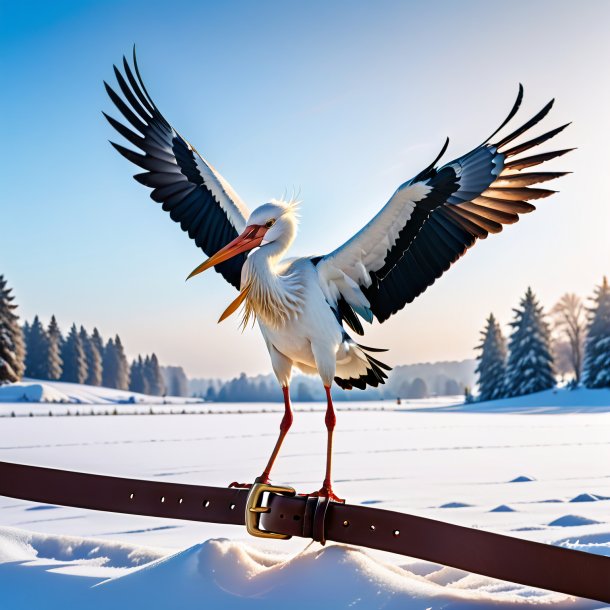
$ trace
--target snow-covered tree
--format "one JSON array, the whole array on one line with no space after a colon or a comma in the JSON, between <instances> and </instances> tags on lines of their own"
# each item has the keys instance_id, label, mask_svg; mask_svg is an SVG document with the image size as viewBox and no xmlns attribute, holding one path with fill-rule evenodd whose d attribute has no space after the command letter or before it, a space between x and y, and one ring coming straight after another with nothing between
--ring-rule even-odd
<instances>
[{"instance_id":1,"label":"snow-covered tree","mask_svg":"<svg viewBox=\"0 0 610 610\"><path fill-rule=\"evenodd\" d=\"M560 372L565 373L565 368L561 365L565 354L569 368L568 373L574 376L575 385L580 382L582 367L585 335L587 330L587 318L585 306L577 295L572 293L565 293L551 310L554 334L553 349L556 367Z\"/></svg>"},{"instance_id":2,"label":"snow-covered tree","mask_svg":"<svg viewBox=\"0 0 610 610\"><path fill-rule=\"evenodd\" d=\"M148 382L144 374L144 363L140 354L139 357L132 362L130 372L130 381L129 390L140 393L147 394L149 393L148 388Z\"/></svg>"},{"instance_id":3,"label":"snow-covered tree","mask_svg":"<svg viewBox=\"0 0 610 610\"><path fill-rule=\"evenodd\" d=\"M114 344L117 353L118 365L117 389L129 390L129 377L130 371L128 362L118 333L115 337Z\"/></svg>"},{"instance_id":4,"label":"snow-covered tree","mask_svg":"<svg viewBox=\"0 0 610 610\"><path fill-rule=\"evenodd\" d=\"M144 362L144 374L147 381L148 389L148 393L154 396L162 396L165 392L164 384L158 360L154 353L149 357L147 356Z\"/></svg>"},{"instance_id":5,"label":"snow-covered tree","mask_svg":"<svg viewBox=\"0 0 610 610\"><path fill-rule=\"evenodd\" d=\"M87 362L81 339L79 333L75 324L73 324L67 337L62 345L61 352L61 356L63 363L62 381L83 384L87 377Z\"/></svg>"},{"instance_id":6,"label":"snow-covered tree","mask_svg":"<svg viewBox=\"0 0 610 610\"><path fill-rule=\"evenodd\" d=\"M182 367L178 366L168 366L164 367L161 367L161 371L166 391L167 394L171 396L188 396L188 379Z\"/></svg>"},{"instance_id":7,"label":"snow-covered tree","mask_svg":"<svg viewBox=\"0 0 610 610\"><path fill-rule=\"evenodd\" d=\"M120 339L117 334L114 340L109 339L104 349L102 364L102 384L107 387L129 390L129 368Z\"/></svg>"},{"instance_id":8,"label":"snow-covered tree","mask_svg":"<svg viewBox=\"0 0 610 610\"><path fill-rule=\"evenodd\" d=\"M26 321L25 320L22 326L22 334L25 347L26 345L26 351L27 349L27 344L31 327L31 325Z\"/></svg>"},{"instance_id":9,"label":"snow-covered tree","mask_svg":"<svg viewBox=\"0 0 610 610\"><path fill-rule=\"evenodd\" d=\"M428 390L426 382L422 378L416 377L411 385L409 394L408 398L412 398L416 399L425 398L428 396Z\"/></svg>"},{"instance_id":10,"label":"snow-covered tree","mask_svg":"<svg viewBox=\"0 0 610 610\"><path fill-rule=\"evenodd\" d=\"M487 319L485 329L481 331L482 339L477 348L480 352L477 358L478 362L476 370L478 377L479 399L484 401L497 399L505 395L506 369L506 360L507 356L506 341L495 317L492 312Z\"/></svg>"},{"instance_id":11,"label":"snow-covered tree","mask_svg":"<svg viewBox=\"0 0 610 610\"><path fill-rule=\"evenodd\" d=\"M23 333L26 341L25 376L38 379L48 379L48 365L49 339L46 331L36 315L28 331Z\"/></svg>"},{"instance_id":12,"label":"snow-covered tree","mask_svg":"<svg viewBox=\"0 0 610 610\"><path fill-rule=\"evenodd\" d=\"M85 382L87 385L100 386L102 379L102 359L97 342L94 343L93 339L88 334L83 326L81 326L79 334L83 347L87 364L87 376Z\"/></svg>"},{"instance_id":13,"label":"snow-covered tree","mask_svg":"<svg viewBox=\"0 0 610 610\"><path fill-rule=\"evenodd\" d=\"M47 374L46 379L53 380L57 380L61 378L63 367L63 362L61 356L61 348L63 341L62 335L54 315L52 315L47 331L48 345L48 351L47 355L48 359L47 368Z\"/></svg>"},{"instance_id":14,"label":"snow-covered tree","mask_svg":"<svg viewBox=\"0 0 610 610\"><path fill-rule=\"evenodd\" d=\"M14 297L11 293L11 289L7 288L6 281L0 274L0 384L8 382L15 382L22 378L24 372L25 348L22 329L19 323L19 319L15 312L17 306L14 302Z\"/></svg>"},{"instance_id":15,"label":"snow-covered tree","mask_svg":"<svg viewBox=\"0 0 610 610\"><path fill-rule=\"evenodd\" d=\"M604 277L601 285L596 288L594 300L594 306L591 312L591 318L586 341L583 378L585 385L590 388L603 388L610 387L610 287L606 276Z\"/></svg>"},{"instance_id":16,"label":"snow-covered tree","mask_svg":"<svg viewBox=\"0 0 610 610\"><path fill-rule=\"evenodd\" d=\"M513 329L509 343L509 355L507 364L506 383L506 393L510 396L518 396L548 389L555 386L555 381L550 344L550 331L544 315L543 309L537 300L532 290L528 288L517 309L513 309L515 316L511 324Z\"/></svg>"},{"instance_id":17,"label":"snow-covered tree","mask_svg":"<svg viewBox=\"0 0 610 610\"><path fill-rule=\"evenodd\" d=\"M111 388L116 388L118 384L118 370L119 366L117 352L115 348L113 339L109 339L104 348L102 356L102 385Z\"/></svg>"}]
</instances>

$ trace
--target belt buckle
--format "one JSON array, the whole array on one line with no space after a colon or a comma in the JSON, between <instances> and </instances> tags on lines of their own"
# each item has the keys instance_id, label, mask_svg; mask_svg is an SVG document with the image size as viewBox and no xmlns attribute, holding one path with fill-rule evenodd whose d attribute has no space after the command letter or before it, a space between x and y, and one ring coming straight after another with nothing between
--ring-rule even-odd
<instances>
[{"instance_id":1,"label":"belt buckle","mask_svg":"<svg viewBox=\"0 0 610 610\"><path fill-rule=\"evenodd\" d=\"M245 522L247 530L249 534L256 537L278 539L290 539L292 536L264 530L260 528L260 514L270 512L270 507L262 505L262 498L264 493L272 493L287 496L292 496L296 495L295 489L287 486L281 486L264 483L254 483L249 492L246 504L245 515Z\"/></svg>"}]
</instances>

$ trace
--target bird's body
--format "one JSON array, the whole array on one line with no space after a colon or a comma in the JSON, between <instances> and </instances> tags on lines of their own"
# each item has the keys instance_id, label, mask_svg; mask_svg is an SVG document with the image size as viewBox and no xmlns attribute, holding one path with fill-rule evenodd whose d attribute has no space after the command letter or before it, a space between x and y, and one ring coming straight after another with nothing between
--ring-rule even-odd
<instances>
[{"instance_id":1,"label":"bird's body","mask_svg":"<svg viewBox=\"0 0 610 610\"><path fill-rule=\"evenodd\" d=\"M270 354L272 367L284 393L285 407L279 438L260 480L266 482L292 419L288 388L293 368L319 375L327 392L327 470L320 494L336 500L331 484L332 441L335 419L330 390L333 381L342 388L376 386L385 382L389 368L371 354L383 350L361 346L352 336L364 334L362 322L383 322L421 294L476 242L535 209L529 200L548 196L555 191L530 186L562 176L565 172L522 172L566 153L569 149L551 151L514 159L517 155L538 146L558 134L566 124L519 144L508 145L541 121L551 109L552 101L522 126L493 144L489 141L512 119L522 102L522 88L508 117L489 139L466 154L442 166L436 166L448 144L428 167L398 188L378 214L354 236L328 255L285 259L298 229L295 202L271 201L250 212L225 179L165 120L148 94L139 73L134 53L134 73L124 57L124 76L115 66L115 75L127 103L106 84L111 99L135 131L106 115L113 127L145 155L113 143L118 152L145 170L134 178L153 189L151 195L210 257L192 272L190 277L213 267L241 292L221 317L221 321L243 306L243 325L256 318Z\"/></svg>"}]
</instances>

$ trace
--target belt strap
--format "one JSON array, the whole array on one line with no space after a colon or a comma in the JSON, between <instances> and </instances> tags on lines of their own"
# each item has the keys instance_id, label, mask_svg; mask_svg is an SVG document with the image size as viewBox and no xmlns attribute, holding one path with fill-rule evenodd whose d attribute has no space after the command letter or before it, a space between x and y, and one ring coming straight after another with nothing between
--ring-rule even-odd
<instances>
[{"instance_id":1,"label":"belt strap","mask_svg":"<svg viewBox=\"0 0 610 610\"><path fill-rule=\"evenodd\" d=\"M261 512L260 525L268 531L286 535L357 545L430 561L499 579L610 603L610 558L455 525L426 518L375 508L329 502L324 499L268 494L268 512ZM244 525L249 490L237 488L223 488L112 477L0 462L0 495L40 502L120 513L226 524Z\"/></svg>"}]
</instances>

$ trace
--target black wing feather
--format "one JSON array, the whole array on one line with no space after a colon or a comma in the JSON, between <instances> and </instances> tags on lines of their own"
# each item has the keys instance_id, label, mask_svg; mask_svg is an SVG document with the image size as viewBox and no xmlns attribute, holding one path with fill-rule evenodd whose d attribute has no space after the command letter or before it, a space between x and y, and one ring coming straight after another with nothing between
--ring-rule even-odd
<instances>
[{"instance_id":1,"label":"black wing feather","mask_svg":"<svg viewBox=\"0 0 610 610\"><path fill-rule=\"evenodd\" d=\"M131 144L145 154L138 153L117 143L110 142L120 154L145 171L134 176L137 181L152 189L151 198L158 202L209 257L238 235L238 231L205 180L199 169L197 153L170 125L161 114L148 93L140 75L134 49L133 70L123 56L123 73L114 65L114 71L118 85L124 99L104 81L104 85L110 98L130 127L103 112L111 126ZM215 267L232 285L239 289L241 277L241 269L247 254L241 254Z\"/></svg>"},{"instance_id":2,"label":"black wing feather","mask_svg":"<svg viewBox=\"0 0 610 610\"><path fill-rule=\"evenodd\" d=\"M507 150L503 148L536 125L547 115L553 104L553 100L528 121L495 144L488 143L515 114L521 103L523 92L521 85L517 99L507 118L485 143L462 157L438 169L430 166L410 182L425 180L432 189L424 201L418 202L411 217L401 232L397 241L387 253L383 268L371 273L372 284L362 289L375 316L381 323L412 301L431 285L479 239L485 239L489 233L499 233L505 224L517 222L520 214L533 211L535 207L527 201L549 196L556 191L529 187L564 175L568 172L539 172L519 173L522 169L535 166L573 150L567 149L543 153L505 163L505 159L540 145L561 132L568 125L563 125Z\"/></svg>"}]
</instances>

